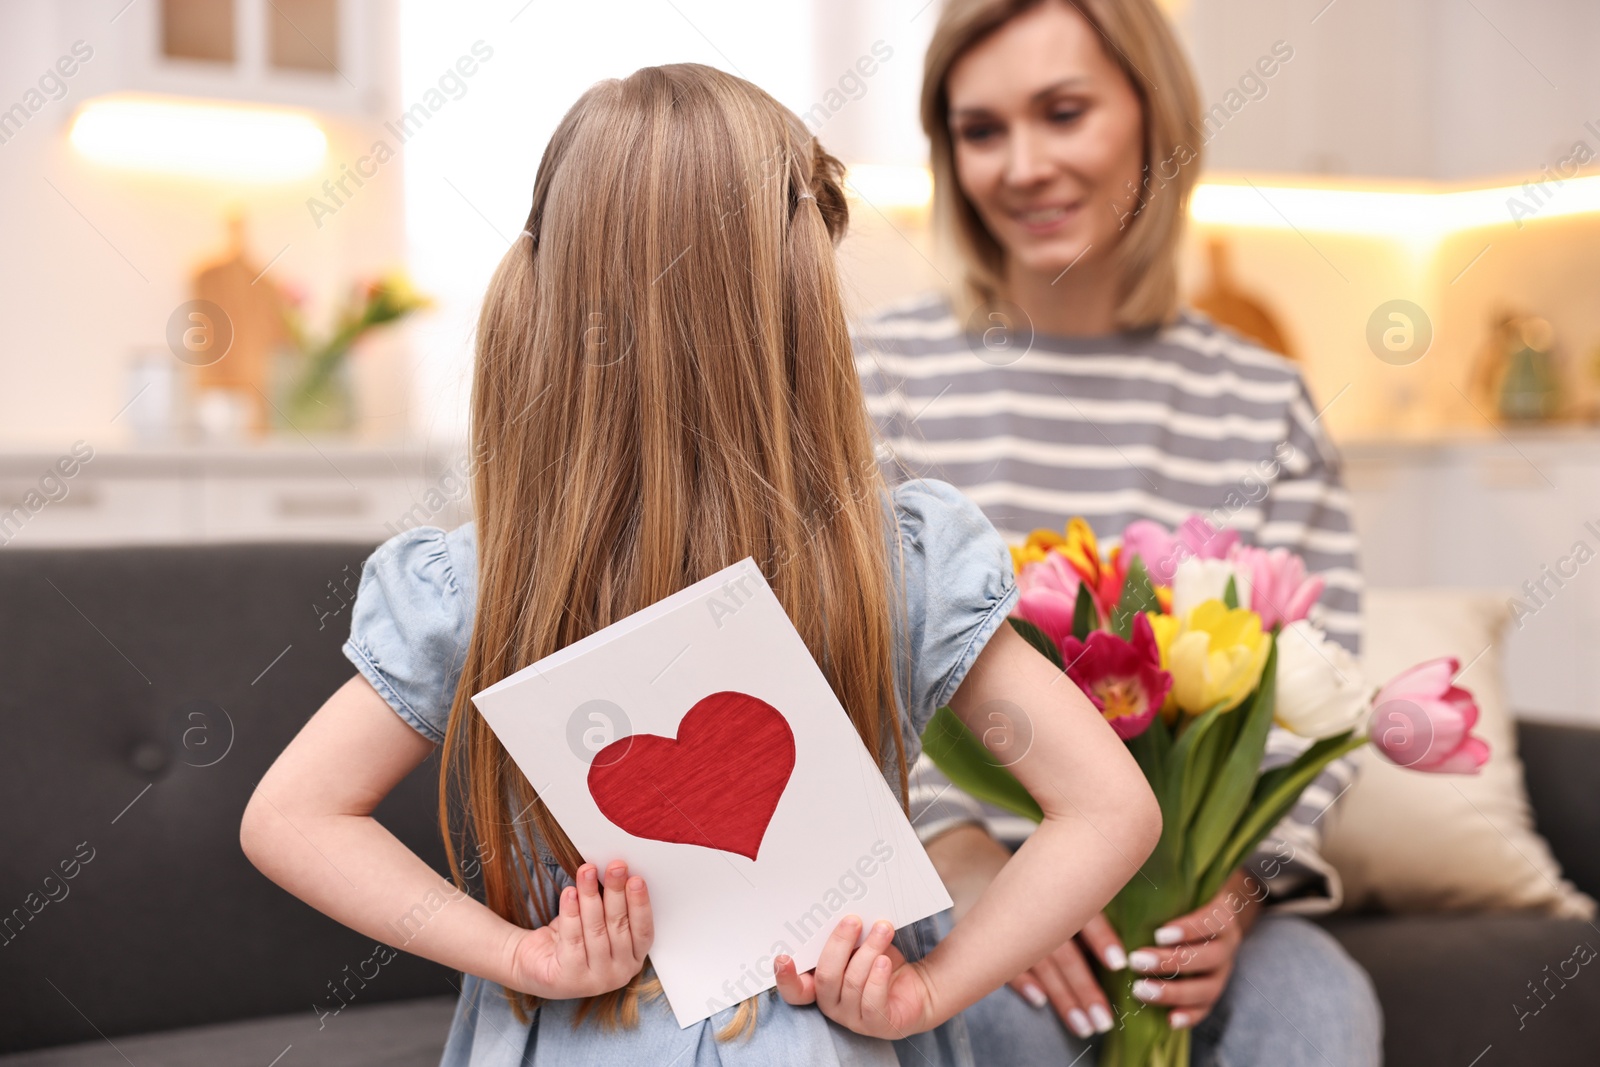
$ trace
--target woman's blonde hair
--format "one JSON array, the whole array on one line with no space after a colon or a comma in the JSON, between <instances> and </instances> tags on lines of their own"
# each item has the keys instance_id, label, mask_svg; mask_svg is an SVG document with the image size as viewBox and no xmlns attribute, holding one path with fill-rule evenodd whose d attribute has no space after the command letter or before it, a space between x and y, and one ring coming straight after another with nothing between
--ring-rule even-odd
<instances>
[{"instance_id":1,"label":"woman's blonde hair","mask_svg":"<svg viewBox=\"0 0 1600 1067\"><path fill-rule=\"evenodd\" d=\"M1144 158L1136 204L1110 261L1121 282L1115 320L1121 328L1138 328L1169 320L1178 308L1177 255L1190 193L1196 181L1200 160L1200 119L1198 98L1189 64L1166 18L1152 0L946 0L926 53L921 98L921 121L930 140L934 190L934 229L963 266L963 291L952 295L963 312L1001 297L1006 254L957 184L947 87L950 69L972 47L1017 16L1045 2L1068 2L1100 34L1108 56L1117 63L1139 96L1143 121Z\"/></svg>"},{"instance_id":2,"label":"woman's blonde hair","mask_svg":"<svg viewBox=\"0 0 1600 1067\"><path fill-rule=\"evenodd\" d=\"M903 799L906 773L893 684L886 488L878 469L836 278L835 247L847 224L841 164L818 145L799 119L754 85L709 67L687 64L647 68L592 87L568 112L550 139L537 173L526 229L498 265L479 319L471 414L472 446L487 458L473 474L479 572L474 624L443 744L439 814L454 880L466 889L454 831L478 848L486 906L524 929L550 922L554 887L530 846L529 825L571 876L583 860L469 700L471 695L535 661L749 555L754 557L879 765L898 768ZM586 1000L577 1013L609 1028L637 1023L639 995L659 995L659 983L635 977L624 989ZM747 1032L755 1023L752 997L718 1037ZM520 1022L538 999L507 990Z\"/></svg>"}]
</instances>

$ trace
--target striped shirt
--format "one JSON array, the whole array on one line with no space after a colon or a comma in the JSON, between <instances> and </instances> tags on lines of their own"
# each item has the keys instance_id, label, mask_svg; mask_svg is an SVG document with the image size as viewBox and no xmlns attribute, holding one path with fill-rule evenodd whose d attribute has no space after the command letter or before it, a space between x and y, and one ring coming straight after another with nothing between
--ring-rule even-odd
<instances>
[{"instance_id":1,"label":"striped shirt","mask_svg":"<svg viewBox=\"0 0 1600 1067\"><path fill-rule=\"evenodd\" d=\"M1172 529L1194 512L1239 532L1242 543L1294 550L1327 584L1311 619L1352 654L1359 654L1361 578L1348 495L1340 482L1340 459L1320 425L1319 414L1295 365L1187 311L1168 326L1096 337L1028 336L966 332L942 296L928 296L879 313L855 329L858 371L880 439L879 456L891 481L932 476L956 485L980 506L1006 540L1017 544L1035 527L1061 531L1072 516L1083 516L1102 542L1114 544L1127 524L1146 518ZM1341 759L1324 771L1250 861L1281 909L1329 911L1341 896L1337 874L1319 855L1321 815L1350 783L1354 764ZM924 757L912 773L913 817L925 842L959 822L984 819L995 836L1015 846L1033 825L955 790ZM1274 726L1264 767L1286 763L1306 742Z\"/></svg>"}]
</instances>

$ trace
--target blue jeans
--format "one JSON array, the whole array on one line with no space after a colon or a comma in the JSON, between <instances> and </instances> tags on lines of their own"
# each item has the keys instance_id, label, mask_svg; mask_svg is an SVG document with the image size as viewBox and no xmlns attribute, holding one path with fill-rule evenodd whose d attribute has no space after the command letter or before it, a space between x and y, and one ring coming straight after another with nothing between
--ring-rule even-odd
<instances>
[{"instance_id":1,"label":"blue jeans","mask_svg":"<svg viewBox=\"0 0 1600 1067\"><path fill-rule=\"evenodd\" d=\"M1226 989L1211 1013L1196 1026L1192 1046L1192 1067L1377 1067L1381 1062L1382 1014L1369 976L1325 930L1299 917L1263 915L1245 938ZM1053 1007L1034 1008L1008 987L1002 987L963 1012L977 1063L1025 1067L1093 1067L1098 1038L1082 1041L1066 1030Z\"/></svg>"}]
</instances>

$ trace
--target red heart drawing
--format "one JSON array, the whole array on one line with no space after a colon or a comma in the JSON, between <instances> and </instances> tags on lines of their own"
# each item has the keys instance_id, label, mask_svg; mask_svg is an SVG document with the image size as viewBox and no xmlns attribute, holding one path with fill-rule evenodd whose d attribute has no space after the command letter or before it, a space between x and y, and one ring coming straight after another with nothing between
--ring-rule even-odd
<instances>
[{"instance_id":1,"label":"red heart drawing","mask_svg":"<svg viewBox=\"0 0 1600 1067\"><path fill-rule=\"evenodd\" d=\"M614 740L596 754L587 776L589 792L607 819L636 837L702 846L756 858L763 836L792 772L796 756L792 730L782 714L763 700L735 690L710 694L696 702L680 721L676 739L650 734L636 734Z\"/></svg>"}]
</instances>

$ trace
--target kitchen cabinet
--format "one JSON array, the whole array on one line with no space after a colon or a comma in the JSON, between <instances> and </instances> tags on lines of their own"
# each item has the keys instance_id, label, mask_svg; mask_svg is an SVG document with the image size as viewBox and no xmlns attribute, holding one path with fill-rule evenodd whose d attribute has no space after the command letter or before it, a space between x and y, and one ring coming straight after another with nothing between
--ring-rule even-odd
<instances>
[{"instance_id":1,"label":"kitchen cabinet","mask_svg":"<svg viewBox=\"0 0 1600 1067\"><path fill-rule=\"evenodd\" d=\"M220 449L98 450L68 478L56 466L63 456L41 452L0 453L0 551L42 547L242 541L379 541L402 529L421 524L451 528L471 518L465 455L444 451L323 444L315 450L302 446Z\"/></svg>"},{"instance_id":2,"label":"kitchen cabinet","mask_svg":"<svg viewBox=\"0 0 1600 1067\"><path fill-rule=\"evenodd\" d=\"M1600 429L1551 427L1443 441L1346 443L1342 448L1346 480L1361 541L1361 566L1369 587L1427 586L1487 589L1521 605L1505 634L1507 684L1512 707L1544 716L1600 724L1600 661L1591 652L1600 642Z\"/></svg>"},{"instance_id":3,"label":"kitchen cabinet","mask_svg":"<svg viewBox=\"0 0 1600 1067\"><path fill-rule=\"evenodd\" d=\"M1532 175L1569 157L1574 141L1584 140L1600 155L1600 138L1584 124L1600 119L1600 69L1591 60L1600 44L1600 6L1589 0L1553 0L1531 5L1511 0L1314 0L1288 5L1279 0L1193 0L1172 4L1198 73L1203 111L1225 103L1226 110L1206 130L1207 167L1226 170L1348 175L1472 182ZM1247 77L1257 60L1278 42L1294 54L1268 77Z\"/></svg>"}]
</instances>

